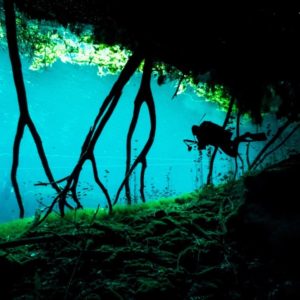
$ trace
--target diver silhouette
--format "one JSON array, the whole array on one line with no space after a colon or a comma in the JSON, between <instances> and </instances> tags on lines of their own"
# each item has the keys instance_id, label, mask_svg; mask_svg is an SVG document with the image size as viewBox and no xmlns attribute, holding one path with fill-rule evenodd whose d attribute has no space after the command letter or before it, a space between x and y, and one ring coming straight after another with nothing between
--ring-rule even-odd
<instances>
[{"instance_id":1,"label":"diver silhouette","mask_svg":"<svg viewBox=\"0 0 300 300\"><path fill-rule=\"evenodd\" d=\"M240 142L265 141L267 138L265 133L257 133L253 134L248 132L232 140L231 141L232 133L228 130L224 129L223 127L209 121L203 121L200 126L192 125L192 134L196 137L197 141L192 141L197 144L199 150L202 150L206 148L206 146L211 145L220 148L223 152L229 156L234 157L238 157L238 147ZM190 140L184 140L190 142ZM189 145L189 150L191 149Z\"/></svg>"}]
</instances>

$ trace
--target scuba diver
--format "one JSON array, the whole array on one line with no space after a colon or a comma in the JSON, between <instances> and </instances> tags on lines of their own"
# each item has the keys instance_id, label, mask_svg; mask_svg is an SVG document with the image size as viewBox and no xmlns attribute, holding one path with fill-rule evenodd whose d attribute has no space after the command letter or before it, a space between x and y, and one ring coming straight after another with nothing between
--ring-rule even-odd
<instances>
[{"instance_id":1,"label":"scuba diver","mask_svg":"<svg viewBox=\"0 0 300 300\"><path fill-rule=\"evenodd\" d=\"M265 141L267 138L265 133L259 133L253 134L248 132L232 140L231 141L232 133L228 130L224 129L223 127L213 123L209 121L203 121L200 126L192 125L192 132L196 139L197 140L184 140L184 141L188 147L189 152L192 148L191 144L197 144L198 149L202 150L206 148L206 146L211 145L220 148L223 152L229 156L234 157L238 157L238 147L240 142Z\"/></svg>"}]
</instances>

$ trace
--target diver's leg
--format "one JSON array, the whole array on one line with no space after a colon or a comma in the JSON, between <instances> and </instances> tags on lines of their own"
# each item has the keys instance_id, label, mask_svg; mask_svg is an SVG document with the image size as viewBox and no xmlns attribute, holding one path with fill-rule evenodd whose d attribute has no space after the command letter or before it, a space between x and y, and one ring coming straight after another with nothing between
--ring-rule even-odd
<instances>
[{"instance_id":1,"label":"diver's leg","mask_svg":"<svg viewBox=\"0 0 300 300\"><path fill-rule=\"evenodd\" d=\"M252 140L247 139L251 137L251 133L247 132L246 133L238 137L231 141L232 140L227 140L220 144L220 148L224 151L223 152L230 156L235 158L236 157L238 156L238 151L239 143L242 142L248 142Z\"/></svg>"},{"instance_id":2,"label":"diver's leg","mask_svg":"<svg viewBox=\"0 0 300 300\"><path fill-rule=\"evenodd\" d=\"M246 132L246 133L237 137L233 140L234 143L238 143L239 144L240 142L244 142L249 141L249 138L251 138L251 134L250 132Z\"/></svg>"},{"instance_id":3,"label":"diver's leg","mask_svg":"<svg viewBox=\"0 0 300 300\"><path fill-rule=\"evenodd\" d=\"M254 133L246 132L246 133L240 136L235 138L233 142L239 143L242 142L262 141L265 141L267 139L266 134L262 132L260 133Z\"/></svg>"},{"instance_id":4,"label":"diver's leg","mask_svg":"<svg viewBox=\"0 0 300 300\"><path fill-rule=\"evenodd\" d=\"M233 141L230 140L219 144L219 146L224 153L231 157L237 157L238 153L238 148L239 142L235 140Z\"/></svg>"},{"instance_id":5,"label":"diver's leg","mask_svg":"<svg viewBox=\"0 0 300 300\"><path fill-rule=\"evenodd\" d=\"M251 134L250 132L249 136L252 140L253 141L263 141L267 140L267 137L265 133L263 132L259 133L257 133Z\"/></svg>"},{"instance_id":6,"label":"diver's leg","mask_svg":"<svg viewBox=\"0 0 300 300\"><path fill-rule=\"evenodd\" d=\"M221 143L219 145L223 152L232 157L237 157L238 155L238 147L240 142L262 141L263 141L267 139L265 133L263 133L251 134L250 132L246 132L246 133L238 137L236 137L233 141L229 140L224 141Z\"/></svg>"}]
</instances>

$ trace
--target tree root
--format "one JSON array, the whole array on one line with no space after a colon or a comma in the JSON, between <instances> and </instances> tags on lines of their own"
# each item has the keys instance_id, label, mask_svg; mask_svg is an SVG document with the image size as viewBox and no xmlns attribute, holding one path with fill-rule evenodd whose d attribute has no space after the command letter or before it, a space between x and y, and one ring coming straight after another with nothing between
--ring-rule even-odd
<instances>
[{"instance_id":1,"label":"tree root","mask_svg":"<svg viewBox=\"0 0 300 300\"><path fill-rule=\"evenodd\" d=\"M150 85L151 76L152 68L152 62L150 59L146 58L144 66L143 75L141 85L135 100L134 109L132 120L130 126L127 137L127 148L126 167L125 176L117 192L114 202L116 204L122 190L125 185L126 187L126 192L127 200L129 204L131 203L129 185L128 181L130 176L138 164L141 163L142 167L140 178L141 185L140 189L141 195L142 200L145 201L144 190L144 180L145 170L147 165L146 161L146 157L153 143L155 135L156 127L156 118L155 107ZM132 165L130 167L131 149L131 141L137 122L141 107L144 102L148 109L150 118L150 122L151 126L149 136L147 141L144 147Z\"/></svg>"},{"instance_id":2,"label":"tree root","mask_svg":"<svg viewBox=\"0 0 300 300\"><path fill-rule=\"evenodd\" d=\"M4 3L5 17L9 54L11 62L14 80L16 88L20 114L13 147L13 160L11 174L12 185L14 189L19 207L19 214L22 219L24 216L25 212L17 179L17 172L19 161L19 156L21 140L22 139L25 127L27 126L33 138L46 175L53 188L58 192L62 191L55 181L50 168L48 162L43 146L42 141L34 124L30 116L28 108L26 92L23 77L20 58L18 48L16 33L16 20L14 8L14 0L5 0Z\"/></svg>"}]
</instances>

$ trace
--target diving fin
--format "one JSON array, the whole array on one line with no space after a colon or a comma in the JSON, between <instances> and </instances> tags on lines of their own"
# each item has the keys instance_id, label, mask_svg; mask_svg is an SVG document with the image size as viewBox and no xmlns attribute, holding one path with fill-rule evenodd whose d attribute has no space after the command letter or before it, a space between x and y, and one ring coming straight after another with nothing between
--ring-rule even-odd
<instances>
[{"instance_id":1,"label":"diving fin","mask_svg":"<svg viewBox=\"0 0 300 300\"><path fill-rule=\"evenodd\" d=\"M249 137L254 141L263 141L267 140L267 138L266 134L262 132L263 133L250 134Z\"/></svg>"}]
</instances>

